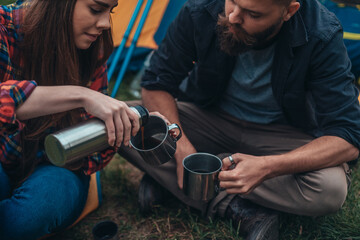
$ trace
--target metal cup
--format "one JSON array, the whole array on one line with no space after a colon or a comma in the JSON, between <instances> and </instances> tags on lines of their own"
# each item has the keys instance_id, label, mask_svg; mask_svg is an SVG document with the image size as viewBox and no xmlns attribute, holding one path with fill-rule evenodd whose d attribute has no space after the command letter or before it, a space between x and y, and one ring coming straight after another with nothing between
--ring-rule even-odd
<instances>
[{"instance_id":1,"label":"metal cup","mask_svg":"<svg viewBox=\"0 0 360 240\"><path fill-rule=\"evenodd\" d=\"M222 163L221 159L214 155L206 153L194 153L184 158L183 163L184 170L183 185L183 190L185 195L195 200L208 201L215 197L219 191L219 187L218 174L222 167Z\"/></svg>"},{"instance_id":2,"label":"metal cup","mask_svg":"<svg viewBox=\"0 0 360 240\"><path fill-rule=\"evenodd\" d=\"M148 120L147 124L134 136L130 139L130 144L134 149L138 151L145 161L149 164L155 166L160 165L169 161L174 155L176 151L176 142L181 138L182 134L180 127L176 124L172 124L168 126L162 118L157 116L151 115ZM169 134L169 130L178 129L179 131L178 135L174 137Z\"/></svg>"}]
</instances>

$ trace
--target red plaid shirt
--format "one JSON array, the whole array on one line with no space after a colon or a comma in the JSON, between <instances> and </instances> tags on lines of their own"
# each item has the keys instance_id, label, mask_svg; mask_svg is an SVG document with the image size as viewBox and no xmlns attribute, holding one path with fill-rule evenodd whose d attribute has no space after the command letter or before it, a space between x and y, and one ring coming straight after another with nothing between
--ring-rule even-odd
<instances>
[{"instance_id":1,"label":"red plaid shirt","mask_svg":"<svg viewBox=\"0 0 360 240\"><path fill-rule=\"evenodd\" d=\"M19 38L18 32L19 26L17 17L20 10L22 1L19 1L15 4L4 6L0 6L0 75L1 79L0 88L0 154L0 160L1 164L6 165L11 169L11 165L17 162L16 160L22 157L22 149L20 143L20 134L24 127L24 123L16 118L15 109L28 98L37 85L35 81L21 80L22 79L19 58L14 58L14 56L21 56L18 46ZM87 157L83 169L86 174L90 174L99 170L105 167L115 153L111 147L101 152L97 152ZM107 90L108 84L106 70L106 64L97 69L92 79L88 85L92 89L107 94ZM38 153L38 158L44 158L45 155L43 145ZM83 115L84 120L89 117Z\"/></svg>"}]
</instances>

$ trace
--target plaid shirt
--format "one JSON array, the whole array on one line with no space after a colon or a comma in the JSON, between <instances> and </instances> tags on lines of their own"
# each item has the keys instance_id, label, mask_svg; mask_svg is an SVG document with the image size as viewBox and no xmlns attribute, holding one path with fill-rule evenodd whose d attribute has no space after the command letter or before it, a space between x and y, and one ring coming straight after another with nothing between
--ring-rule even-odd
<instances>
[{"instance_id":1,"label":"plaid shirt","mask_svg":"<svg viewBox=\"0 0 360 240\"><path fill-rule=\"evenodd\" d=\"M22 157L22 149L20 143L21 132L24 128L25 124L16 118L16 108L28 98L37 85L35 81L21 80L21 66L20 62L21 54L18 47L20 36L18 35L19 23L17 16L22 7L21 5L22 1L17 1L17 3L6 6L0 6L0 78L1 76L0 90L0 161L3 166L6 165L8 169ZM115 153L111 147L101 152L97 152L87 157L83 165L84 172L88 175L105 167ZM107 84L106 63L103 66L98 68L88 86L91 89L107 94ZM44 159L44 149L42 145L37 156ZM82 117L85 120L90 117L85 113ZM20 58L15 58L15 56L20 56Z\"/></svg>"}]
</instances>

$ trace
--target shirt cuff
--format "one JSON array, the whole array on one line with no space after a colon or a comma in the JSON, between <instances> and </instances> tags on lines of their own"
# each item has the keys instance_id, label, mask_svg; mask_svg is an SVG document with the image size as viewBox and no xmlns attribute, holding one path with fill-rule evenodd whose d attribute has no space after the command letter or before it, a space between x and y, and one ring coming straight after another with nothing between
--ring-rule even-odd
<instances>
[{"instance_id":1,"label":"shirt cuff","mask_svg":"<svg viewBox=\"0 0 360 240\"><path fill-rule=\"evenodd\" d=\"M0 127L10 130L19 125L19 123L16 119L16 108L21 104L26 101L26 100L31 94L37 85L35 81L28 81L24 80L24 81L9 80L0 84Z\"/></svg>"}]
</instances>

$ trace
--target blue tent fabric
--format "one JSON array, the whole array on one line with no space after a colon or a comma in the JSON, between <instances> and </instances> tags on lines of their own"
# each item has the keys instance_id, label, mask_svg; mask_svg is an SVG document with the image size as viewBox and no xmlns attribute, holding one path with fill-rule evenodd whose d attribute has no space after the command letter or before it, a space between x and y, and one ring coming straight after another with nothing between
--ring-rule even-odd
<instances>
[{"instance_id":1,"label":"blue tent fabric","mask_svg":"<svg viewBox=\"0 0 360 240\"><path fill-rule=\"evenodd\" d=\"M163 16L159 26L154 36L155 42L159 45L162 40L165 36L168 27L178 13L182 6L187 0L170 0L168 5ZM131 60L127 68L127 71L139 71L142 67L147 55L154 49L140 47L136 47L132 55ZM115 69L115 72L118 72L120 69L128 50L128 48L125 48L122 53L118 62ZM107 62L109 66L112 62L114 56L112 54ZM115 48L114 51L115 53L117 48Z\"/></svg>"},{"instance_id":2,"label":"blue tent fabric","mask_svg":"<svg viewBox=\"0 0 360 240\"><path fill-rule=\"evenodd\" d=\"M322 3L332 12L337 16L341 23L344 29L344 42L348 52L349 57L352 63L352 71L358 80L357 84L360 86L360 26L360 5L352 6L347 6L342 4L338 4L330 0L321 0Z\"/></svg>"},{"instance_id":3,"label":"blue tent fabric","mask_svg":"<svg viewBox=\"0 0 360 240\"><path fill-rule=\"evenodd\" d=\"M137 71L141 69L144 63L146 56L153 50L148 48L137 47L132 55L131 61L130 62L127 68L127 71ZM126 55L128 51L128 48L124 48L124 49L115 68L115 72L118 72L120 69ZM112 54L109 58L107 62L107 63L109 66L112 62L114 55ZM115 48L113 52L115 52L117 48Z\"/></svg>"},{"instance_id":4,"label":"blue tent fabric","mask_svg":"<svg viewBox=\"0 0 360 240\"><path fill-rule=\"evenodd\" d=\"M171 23L177 15L183 5L187 0L170 0L165 12L162 20L159 26L157 31L154 36L154 38L155 42L159 45L162 40L165 36L167 29Z\"/></svg>"}]
</instances>

